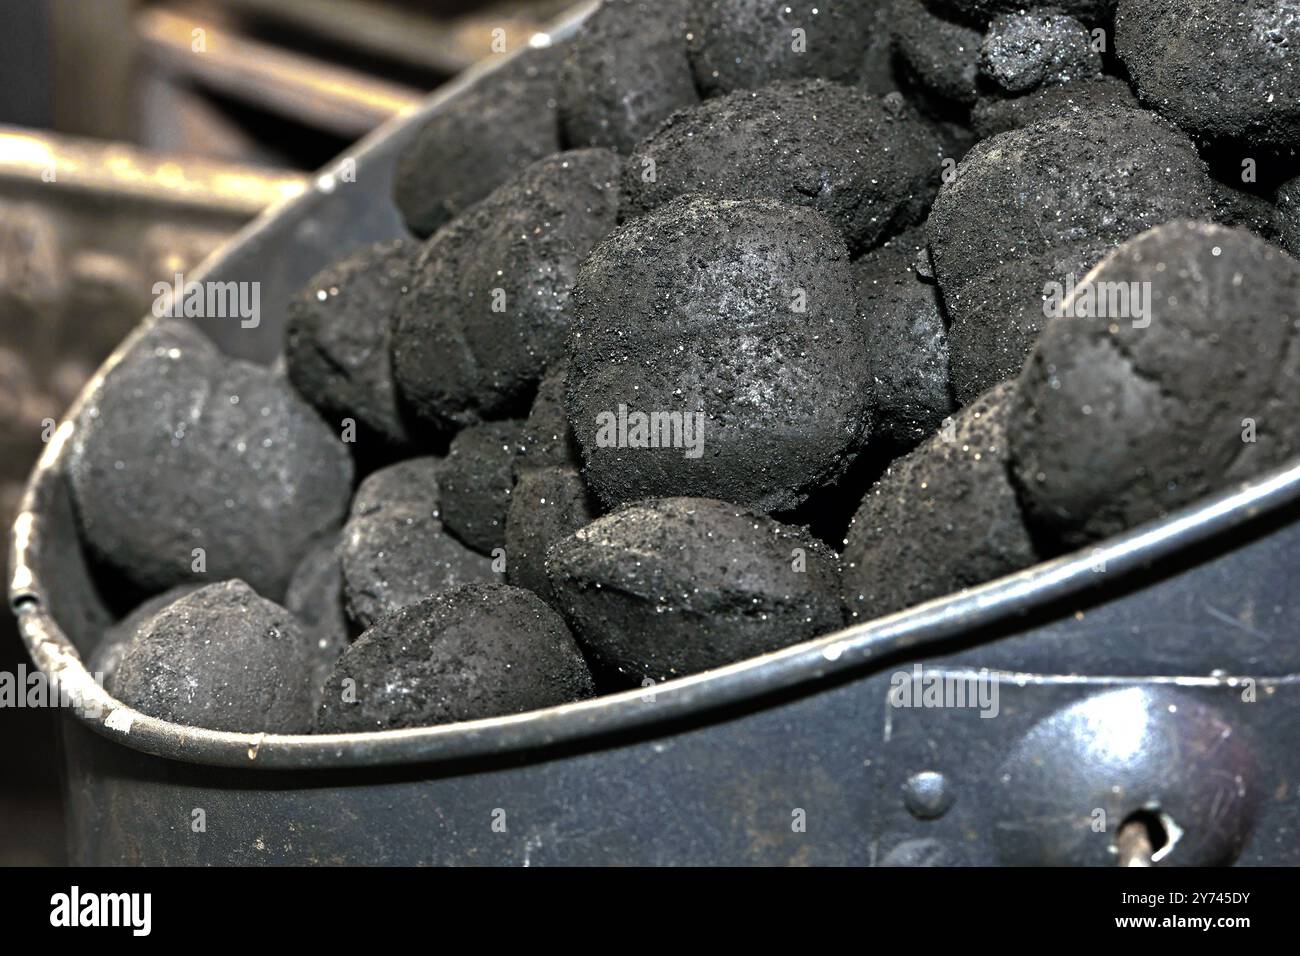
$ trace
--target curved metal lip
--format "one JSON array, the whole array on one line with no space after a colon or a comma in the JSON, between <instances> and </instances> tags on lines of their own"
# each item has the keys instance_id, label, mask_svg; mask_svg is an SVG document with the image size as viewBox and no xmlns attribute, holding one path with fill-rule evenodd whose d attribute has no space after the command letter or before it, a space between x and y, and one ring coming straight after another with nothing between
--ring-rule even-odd
<instances>
[{"instance_id":1,"label":"curved metal lip","mask_svg":"<svg viewBox=\"0 0 1300 956\"><path fill-rule=\"evenodd\" d=\"M290 771L430 764L540 750L564 744L599 745L603 736L691 718L703 722L725 706L751 704L780 691L802 689L875 666L888 657L924 651L951 637L1022 615L1099 583L1093 567L1105 561L1108 585L1137 570L1300 499L1300 459L1109 540L988 583L758 657L646 688L516 715L428 727L364 733L309 735L219 732L172 723L138 712L109 695L85 668L79 654L50 611L33 558L41 543L45 522L38 505L61 475L63 452L80 409L100 387L106 375L150 325L148 319L120 344L74 401L30 477L12 534L10 599L25 644L38 667L71 701L76 719L97 733L143 753L198 765ZM232 251L256 239L289 211L324 200L321 191L314 189L274 205L225 243L195 274L195 279L216 269ZM344 155L363 164L385 138L413 120L408 115L385 124ZM433 94L418 116L427 116L491 68L474 68ZM589 6L550 33L563 38L591 10Z\"/></svg>"}]
</instances>

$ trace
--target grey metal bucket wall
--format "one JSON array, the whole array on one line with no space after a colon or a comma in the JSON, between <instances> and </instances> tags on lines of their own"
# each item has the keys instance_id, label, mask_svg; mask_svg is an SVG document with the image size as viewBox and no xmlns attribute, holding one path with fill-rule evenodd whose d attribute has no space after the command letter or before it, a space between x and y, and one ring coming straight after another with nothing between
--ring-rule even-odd
<instances>
[{"instance_id":1,"label":"grey metal bucket wall","mask_svg":"<svg viewBox=\"0 0 1300 956\"><path fill-rule=\"evenodd\" d=\"M64 718L72 861L86 863L508 863L1111 864L1117 860L1116 833L1134 813L1154 823L1159 863L1300 863L1300 798L1295 771L1300 733L1300 600L1293 587L1300 546L1300 462L1101 545L987 585L756 659L656 687L514 717L386 733L294 737L221 733L169 724L131 710L101 691L80 662L109 620L80 551L61 469L70 424L64 423L34 473L14 532L11 599L32 657L84 707ZM278 350L283 306L294 290L347 248L403 234L390 198L393 158L423 120L470 83L492 81L486 68L437 93L421 111L383 127L324 174L311 192L264 215L205 265L203 278L260 282L264 320L256 330L217 320L201 324L229 354L268 362ZM889 694L923 660L923 676L992 695L965 707L895 706Z\"/></svg>"}]
</instances>

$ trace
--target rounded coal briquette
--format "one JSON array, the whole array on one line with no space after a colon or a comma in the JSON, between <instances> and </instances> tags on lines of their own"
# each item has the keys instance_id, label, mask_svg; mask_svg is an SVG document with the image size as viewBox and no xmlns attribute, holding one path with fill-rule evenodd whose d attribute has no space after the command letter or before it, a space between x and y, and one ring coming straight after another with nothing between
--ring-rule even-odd
<instances>
[{"instance_id":1,"label":"rounded coal briquette","mask_svg":"<svg viewBox=\"0 0 1300 956\"><path fill-rule=\"evenodd\" d=\"M699 101L686 51L685 0L603 0L599 7L583 22L581 30L568 47L559 78L559 116L567 141L574 146L606 147L626 154L675 110Z\"/></svg>"},{"instance_id":2,"label":"rounded coal briquette","mask_svg":"<svg viewBox=\"0 0 1300 956\"><path fill-rule=\"evenodd\" d=\"M427 236L534 162L561 149L556 103L557 83L562 46L525 49L499 69L481 78L467 89L445 102L398 154L393 198L408 228L419 237Z\"/></svg>"},{"instance_id":3,"label":"rounded coal briquette","mask_svg":"<svg viewBox=\"0 0 1300 956\"><path fill-rule=\"evenodd\" d=\"M360 732L424 726L507 715L591 698L595 688L585 660L560 616L531 592L505 585L468 585L406 607L362 634L343 654L326 685L317 720L318 731L330 733Z\"/></svg>"},{"instance_id":4,"label":"rounded coal briquette","mask_svg":"<svg viewBox=\"0 0 1300 956\"><path fill-rule=\"evenodd\" d=\"M1102 76L1094 78L1037 88L1022 96L1008 97L983 95L971 110L971 124L981 139L1055 117L1102 110L1112 107L1138 108L1138 101L1127 83L1115 77Z\"/></svg>"},{"instance_id":5,"label":"rounded coal briquette","mask_svg":"<svg viewBox=\"0 0 1300 956\"><path fill-rule=\"evenodd\" d=\"M1258 148L1295 148L1300 144L1300 41L1300 0L1243 0L1231 4L1213 0L1120 0L1115 17L1115 49L1131 76L1142 100L1190 133L1212 139L1243 140Z\"/></svg>"},{"instance_id":6,"label":"rounded coal briquette","mask_svg":"<svg viewBox=\"0 0 1300 956\"><path fill-rule=\"evenodd\" d=\"M319 703L320 690L339 656L349 643L351 633L344 595L341 559L341 534L330 534L319 541L306 555L295 571L287 590L284 605L300 623L313 645L312 675L313 711Z\"/></svg>"},{"instance_id":7,"label":"rounded coal briquette","mask_svg":"<svg viewBox=\"0 0 1300 956\"><path fill-rule=\"evenodd\" d=\"M863 317L873 385L873 425L875 433L897 447L910 448L933 432L954 409L948 378L948 342L942 306L933 278L922 278L915 267L919 256L929 265L924 230L917 228L900 234L853 263Z\"/></svg>"},{"instance_id":8,"label":"rounded coal briquette","mask_svg":"<svg viewBox=\"0 0 1300 956\"><path fill-rule=\"evenodd\" d=\"M681 195L698 194L727 199L766 197L819 210L837 223L853 251L870 248L888 235L923 219L939 183L939 144L928 126L897 99L894 109L862 90L817 80L773 84L760 90L733 93L678 113L635 149L623 172L624 220L639 216Z\"/></svg>"},{"instance_id":9,"label":"rounded coal briquette","mask_svg":"<svg viewBox=\"0 0 1300 956\"><path fill-rule=\"evenodd\" d=\"M762 87L777 80L819 78L845 82L856 81L876 22L875 2L867 0L690 0L688 19L688 51L698 87L707 96Z\"/></svg>"},{"instance_id":10,"label":"rounded coal briquette","mask_svg":"<svg viewBox=\"0 0 1300 956\"><path fill-rule=\"evenodd\" d=\"M342 535L341 563L346 603L350 617L361 629L368 628L387 614L458 585L495 580L491 560L466 547L446 530L441 519L440 473L444 460L426 457L407 460L374 472L364 480L358 490Z\"/></svg>"},{"instance_id":11,"label":"rounded coal briquette","mask_svg":"<svg viewBox=\"0 0 1300 956\"><path fill-rule=\"evenodd\" d=\"M506 515L514 482L514 465L522 430L520 421L500 421L480 424L464 429L453 439L439 476L443 522L451 533L476 551L488 555L505 544Z\"/></svg>"},{"instance_id":12,"label":"rounded coal briquette","mask_svg":"<svg viewBox=\"0 0 1300 956\"><path fill-rule=\"evenodd\" d=\"M889 20L894 49L906 75L927 92L941 99L965 106L975 103L978 93L977 81L982 34L963 25L935 15L919 0L894 0Z\"/></svg>"},{"instance_id":13,"label":"rounded coal briquette","mask_svg":"<svg viewBox=\"0 0 1300 956\"><path fill-rule=\"evenodd\" d=\"M113 681L114 695L125 703L153 717L193 727L232 732L309 733L312 723L312 664L315 653L313 642L288 610L259 596L242 581L235 580L206 586L171 603L143 625L121 661Z\"/></svg>"},{"instance_id":14,"label":"rounded coal briquette","mask_svg":"<svg viewBox=\"0 0 1300 956\"><path fill-rule=\"evenodd\" d=\"M133 641L140 626L170 604L203 586L202 584L188 584L175 587L145 600L114 625L106 629L86 660L86 669L92 676L100 675L107 690L112 691L112 679L123 657Z\"/></svg>"},{"instance_id":15,"label":"rounded coal briquette","mask_svg":"<svg viewBox=\"0 0 1300 956\"><path fill-rule=\"evenodd\" d=\"M999 15L993 18L981 44L979 63L981 73L1004 90L1013 93L1022 93L1044 85L1056 85L1097 76L1102 70L1101 54L1093 49L1092 37L1085 25L1071 17L1050 11L1033 11Z\"/></svg>"},{"instance_id":16,"label":"rounded coal briquette","mask_svg":"<svg viewBox=\"0 0 1300 956\"><path fill-rule=\"evenodd\" d=\"M295 391L264 368L222 356L205 336L185 321L160 319L142 330L79 415L70 442L68 465L72 494L84 540L95 559L141 593L149 594L194 581L197 572L211 579L241 578L273 598L281 597L292 571L313 540L343 519L350 490L353 466L346 446Z\"/></svg>"},{"instance_id":17,"label":"rounded coal briquette","mask_svg":"<svg viewBox=\"0 0 1300 956\"><path fill-rule=\"evenodd\" d=\"M602 661L633 678L660 681L713 668L803 641L841 627L843 620L838 598L839 572L837 555L803 530L725 502L693 498L669 498L633 504L597 520L552 546L545 565L557 598L581 643Z\"/></svg>"},{"instance_id":18,"label":"rounded coal briquette","mask_svg":"<svg viewBox=\"0 0 1300 956\"><path fill-rule=\"evenodd\" d=\"M572 467L553 466L549 467L531 467L521 471L512 495L506 521L507 578L510 583L534 592L553 605L557 604L545 571L546 554L552 545L588 524L600 515L599 507L578 470Z\"/></svg>"},{"instance_id":19,"label":"rounded coal briquette","mask_svg":"<svg viewBox=\"0 0 1300 956\"><path fill-rule=\"evenodd\" d=\"M362 428L393 445L404 445L411 439L393 381L390 354L392 318L398 300L410 286L415 248L412 243L398 240L374 244L352 253L318 273L288 305L285 345L288 376L293 385L333 426L353 417Z\"/></svg>"},{"instance_id":20,"label":"rounded coal briquette","mask_svg":"<svg viewBox=\"0 0 1300 956\"><path fill-rule=\"evenodd\" d=\"M843 593L845 613L858 620L867 620L1023 569L1038 560L1008 475L1007 408L1013 383L1004 383L987 392L960 412L952 422L907 455L893 462L864 498L850 525L843 554Z\"/></svg>"},{"instance_id":21,"label":"rounded coal briquette","mask_svg":"<svg viewBox=\"0 0 1300 956\"><path fill-rule=\"evenodd\" d=\"M582 268L576 288L566 408L584 457L587 482L606 504L673 495L704 496L739 502L764 511L794 508L813 490L840 477L856 455L869 430L870 369L847 250L832 224L817 212L768 200L728 201L685 196L625 225L597 248Z\"/></svg>"},{"instance_id":22,"label":"rounded coal briquette","mask_svg":"<svg viewBox=\"0 0 1300 956\"><path fill-rule=\"evenodd\" d=\"M1065 14L1089 25L1107 22L1117 0L1047 0L1043 2L1027 2L1023 0L924 0L927 6L939 15L984 29L994 16L1005 13L1025 12L1027 8L1043 8L1055 13Z\"/></svg>"},{"instance_id":23,"label":"rounded coal briquette","mask_svg":"<svg viewBox=\"0 0 1300 956\"><path fill-rule=\"evenodd\" d=\"M581 453L569 423L565 407L565 396L567 388L567 361L560 363L543 378L518 440L518 450L514 467L516 478L529 468L557 466L579 468L582 463Z\"/></svg>"},{"instance_id":24,"label":"rounded coal briquette","mask_svg":"<svg viewBox=\"0 0 1300 956\"><path fill-rule=\"evenodd\" d=\"M420 416L442 428L461 427L486 418L498 418L521 412L546 367L563 356L569 317L569 299L575 272L590 251L616 224L620 159L608 150L591 149L561 153L536 163L437 233L426 245L416 265L417 279L397 310L393 342L394 374L404 398Z\"/></svg>"},{"instance_id":25,"label":"rounded coal briquette","mask_svg":"<svg viewBox=\"0 0 1300 956\"><path fill-rule=\"evenodd\" d=\"M1182 220L1155 228L1125 243L1095 268L1088 288L1123 288L1144 300L1140 316L1116 319L1076 300L1074 311L1087 313L1049 322L1020 376L1009 425L1014 474L1027 514L1045 534L1070 547L1114 534L1282 463L1300 451L1300 262L1244 230Z\"/></svg>"}]
</instances>

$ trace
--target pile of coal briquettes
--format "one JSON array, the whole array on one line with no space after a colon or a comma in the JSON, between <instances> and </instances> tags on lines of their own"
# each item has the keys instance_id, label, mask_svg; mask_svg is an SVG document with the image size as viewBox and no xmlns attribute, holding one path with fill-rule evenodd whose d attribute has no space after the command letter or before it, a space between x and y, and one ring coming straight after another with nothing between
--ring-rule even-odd
<instances>
[{"instance_id":1,"label":"pile of coal briquettes","mask_svg":"<svg viewBox=\"0 0 1300 956\"><path fill-rule=\"evenodd\" d=\"M185 321L160 318L112 370L76 425L68 474L86 550L129 615L103 635L91 662L120 699L156 717L213 729L280 732L366 731L482 718L556 705L733 663L999 577L1153 519L1288 461L1300 451L1300 9L1295 0L1057 0L1048 7L1003 0L606 0L571 41L522 51L446 105L405 143L393 195L410 235L349 251L303 288L288 310L283 360L269 369L226 357Z\"/></svg>"}]
</instances>

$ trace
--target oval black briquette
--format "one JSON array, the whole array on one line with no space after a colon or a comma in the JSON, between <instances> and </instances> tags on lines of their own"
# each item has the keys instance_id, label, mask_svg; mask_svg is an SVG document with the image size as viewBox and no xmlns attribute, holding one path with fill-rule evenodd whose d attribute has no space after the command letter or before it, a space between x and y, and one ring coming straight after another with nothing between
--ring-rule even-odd
<instances>
[{"instance_id":1,"label":"oval black briquette","mask_svg":"<svg viewBox=\"0 0 1300 956\"><path fill-rule=\"evenodd\" d=\"M842 569L845 612L853 619L869 620L1036 564L1037 558L1008 473L1007 407L1013 383L1004 383L985 393L912 452L894 461L867 493L853 519L846 538Z\"/></svg>"},{"instance_id":2,"label":"oval black briquette","mask_svg":"<svg viewBox=\"0 0 1300 956\"><path fill-rule=\"evenodd\" d=\"M409 288L416 249L411 242L399 240L375 244L351 253L319 273L293 298L288 306L285 345L288 378L299 392L312 403L330 424L339 428L343 419L351 417L366 431L393 445L404 445L411 439L393 380L390 353L392 319L398 300Z\"/></svg>"},{"instance_id":3,"label":"oval black briquette","mask_svg":"<svg viewBox=\"0 0 1300 956\"><path fill-rule=\"evenodd\" d=\"M529 467L520 471L511 497L506 522L505 544L507 563L507 579L511 584L531 590L553 605L557 604L545 570L546 555L552 545L590 523L600 515L599 507L577 468L561 466Z\"/></svg>"},{"instance_id":4,"label":"oval black briquette","mask_svg":"<svg viewBox=\"0 0 1300 956\"><path fill-rule=\"evenodd\" d=\"M464 543L480 553L488 555L505 544L505 525L514 479L514 466L523 425L518 421L501 421L478 424L462 430L452 441L439 475L442 519L447 529Z\"/></svg>"},{"instance_id":5,"label":"oval black briquette","mask_svg":"<svg viewBox=\"0 0 1300 956\"><path fill-rule=\"evenodd\" d=\"M606 147L626 154L675 110L699 101L687 53L685 15L689 0L605 0L583 23L580 32L569 45L559 77L559 116L566 140L571 146Z\"/></svg>"},{"instance_id":6,"label":"oval black briquette","mask_svg":"<svg viewBox=\"0 0 1300 956\"><path fill-rule=\"evenodd\" d=\"M416 265L417 276L411 291L399 305L393 337L394 373L404 398L420 416L443 428L461 427L486 418L498 418L521 412L547 365L562 357L569 320L569 299L575 274L592 247L614 227L617 216L620 158L609 150L579 150L554 155L529 167L460 217L443 227L426 245Z\"/></svg>"},{"instance_id":7,"label":"oval black briquette","mask_svg":"<svg viewBox=\"0 0 1300 956\"><path fill-rule=\"evenodd\" d=\"M1284 462L1300 450L1300 262L1244 230L1182 220L1145 232L1110 254L1091 275L1087 289L1123 289L1146 304L1132 316L1072 315L1050 321L1020 376L1009 425L1014 475L1029 517L1047 534L1069 547L1114 534Z\"/></svg>"},{"instance_id":8,"label":"oval black briquette","mask_svg":"<svg viewBox=\"0 0 1300 956\"><path fill-rule=\"evenodd\" d=\"M556 103L558 72L564 49L558 46L523 50L507 65L485 77L446 103L406 145L397 157L393 198L408 228L419 237L427 236L534 162L561 149Z\"/></svg>"},{"instance_id":9,"label":"oval black briquette","mask_svg":"<svg viewBox=\"0 0 1300 956\"><path fill-rule=\"evenodd\" d=\"M404 461L371 473L359 487L342 535L341 562L346 602L351 619L362 629L370 627L385 615L459 584L495 581L491 560L471 550L446 531L441 518L440 472L445 463L441 459L425 457Z\"/></svg>"},{"instance_id":10,"label":"oval black briquette","mask_svg":"<svg viewBox=\"0 0 1300 956\"><path fill-rule=\"evenodd\" d=\"M468 585L403 608L364 633L343 653L325 687L316 725L320 732L360 732L432 725L512 714L571 702L593 696L594 686L585 660L560 616L533 593L505 585Z\"/></svg>"},{"instance_id":11,"label":"oval black briquette","mask_svg":"<svg viewBox=\"0 0 1300 956\"><path fill-rule=\"evenodd\" d=\"M847 250L833 225L817 212L768 200L730 201L686 196L622 227L596 249L581 270L576 288L567 399L568 417L583 453L587 481L606 504L656 497L688 495L735 501L766 511L794 508L813 490L838 478L852 461L869 430L870 369Z\"/></svg>"},{"instance_id":12,"label":"oval black briquette","mask_svg":"<svg viewBox=\"0 0 1300 956\"><path fill-rule=\"evenodd\" d=\"M205 586L171 603L139 627L135 640L122 657L112 684L116 698L150 716L184 725L231 732L307 733L312 725L314 643L288 609L260 597L241 580Z\"/></svg>"},{"instance_id":13,"label":"oval black briquette","mask_svg":"<svg viewBox=\"0 0 1300 956\"><path fill-rule=\"evenodd\" d=\"M689 0L688 27L688 51L698 87L707 96L761 87L778 80L822 78L842 82L856 81L877 22L875 2L866 0Z\"/></svg>"},{"instance_id":14,"label":"oval black briquette","mask_svg":"<svg viewBox=\"0 0 1300 956\"><path fill-rule=\"evenodd\" d=\"M669 498L630 505L593 522L550 548L546 567L559 603L583 645L608 665L637 680L664 680L720 666L836 630L843 622L838 596L838 555L802 530L725 502L694 498Z\"/></svg>"},{"instance_id":15,"label":"oval black briquette","mask_svg":"<svg viewBox=\"0 0 1300 956\"><path fill-rule=\"evenodd\" d=\"M185 321L157 320L110 371L78 418L69 446L69 477L83 538L93 556L144 596L206 576L211 581L238 577L271 598L280 598L294 569L314 538L342 521L350 491L353 465L345 443L288 384L264 368L222 356L203 334Z\"/></svg>"},{"instance_id":16,"label":"oval black briquette","mask_svg":"<svg viewBox=\"0 0 1300 956\"><path fill-rule=\"evenodd\" d=\"M633 151L623 169L623 216L626 220L643 214L680 195L699 194L725 199L770 198L819 210L838 225L853 251L870 248L892 233L922 220L939 185L940 146L929 126L898 100L895 109L861 89L820 81L781 82L758 90L738 92L677 113Z\"/></svg>"}]
</instances>

